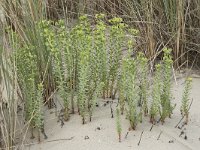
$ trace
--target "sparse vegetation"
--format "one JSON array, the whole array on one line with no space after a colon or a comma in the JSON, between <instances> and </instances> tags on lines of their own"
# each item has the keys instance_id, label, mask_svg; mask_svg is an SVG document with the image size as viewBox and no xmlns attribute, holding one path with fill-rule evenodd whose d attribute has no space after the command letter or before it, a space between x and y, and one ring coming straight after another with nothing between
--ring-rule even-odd
<instances>
[{"instance_id":1,"label":"sparse vegetation","mask_svg":"<svg viewBox=\"0 0 200 150\"><path fill-rule=\"evenodd\" d=\"M101 9L96 10L105 13L94 15L96 11L89 15L91 10L84 4L78 5L71 1L69 5L76 11L76 14L72 14L66 1L62 1L62 5L54 9L54 2L48 1L48 3L40 1L17 1L8 0L0 2L4 17L0 25L0 34L3 40L0 41L0 83L2 90L0 87L0 149L13 149L16 144L23 145L27 135L27 131L31 133L29 137L34 138L37 131L37 139L41 142L40 135L43 134L45 139L47 138L45 130L45 117L44 109L56 108L55 115L59 111L63 113L61 121L68 121L73 113L78 112L82 120L82 124L86 124L87 120L92 121L96 103L98 98L109 99L106 103L114 104L117 98L119 105L116 110L116 125L120 143L121 141L122 128L120 118L125 112L130 125L130 129L135 130L139 122L142 123L145 117L149 115L151 124L159 122L164 123L167 117L171 117L174 107L172 101L172 75L173 65L177 68L185 64L192 64L198 60L190 61L199 51L197 28L199 24L198 18L200 10L196 6L199 2L188 4L186 10L186 4L181 1L175 3L171 1L128 1L124 2L120 1L118 3L107 1L110 5L109 7L98 3ZM192 79L188 78L185 82L185 87L182 99L181 112L182 116L185 116L187 125L189 114L189 99ZM151 75L150 63L155 65L155 74ZM112 105L111 110L113 116L114 105ZM74 19L79 19L72 23L70 22ZM160 58L160 63L154 61ZM105 14L110 11L114 14ZM194 34L194 38L189 36ZM22 127L19 132L18 127Z\"/></svg>"}]
</instances>

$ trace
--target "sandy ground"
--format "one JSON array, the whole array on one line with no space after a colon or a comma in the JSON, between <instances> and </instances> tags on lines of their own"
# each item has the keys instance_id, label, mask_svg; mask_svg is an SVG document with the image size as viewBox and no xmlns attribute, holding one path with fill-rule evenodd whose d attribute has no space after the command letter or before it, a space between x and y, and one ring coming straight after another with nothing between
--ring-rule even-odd
<instances>
[{"instance_id":1,"label":"sandy ground","mask_svg":"<svg viewBox=\"0 0 200 150\"><path fill-rule=\"evenodd\" d=\"M47 140L42 139L40 144L27 145L25 149L30 150L200 150L200 79L197 75L193 75L193 84L191 93L191 98L193 98L193 102L190 111L190 119L189 124L185 126L181 129L175 128L175 126L181 118L180 109L181 100L183 89L184 82L184 78L180 76L177 79L177 85L175 81L173 84L173 95L175 99L174 101L177 105L175 109L171 119L167 119L164 125L161 124L153 126L152 130L150 132L151 125L148 117L144 118L143 124L138 124L136 131L130 131L126 139L125 136L128 130L129 126L129 122L125 118L123 115L121 119L122 125L122 142L120 143L118 142L118 138L116 130L116 122L115 118L111 118L110 107L109 105L103 107L103 103L100 103L100 107L97 107L94 113L92 122L88 122L84 125L81 124L81 118L76 114L71 116L70 121L66 122L64 126L61 129L60 123L57 123L57 119L54 114L47 113L48 118L46 121L46 132L48 136ZM183 129L188 139L184 139L185 135L178 137ZM142 131L144 131L142 136L140 145L138 147L138 142L140 138ZM161 133L159 140L157 140L160 133ZM38 142L32 141L33 143ZM88 139L84 139L87 137Z\"/></svg>"}]
</instances>

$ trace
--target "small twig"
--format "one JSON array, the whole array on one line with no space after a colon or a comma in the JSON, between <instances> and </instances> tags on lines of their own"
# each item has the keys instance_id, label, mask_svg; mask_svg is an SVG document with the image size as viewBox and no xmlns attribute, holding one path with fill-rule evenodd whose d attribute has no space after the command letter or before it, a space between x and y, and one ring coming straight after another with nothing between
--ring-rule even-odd
<instances>
[{"instance_id":1,"label":"small twig","mask_svg":"<svg viewBox=\"0 0 200 150\"><path fill-rule=\"evenodd\" d=\"M179 136L180 137L184 134L184 130L183 132L182 130Z\"/></svg>"},{"instance_id":2,"label":"small twig","mask_svg":"<svg viewBox=\"0 0 200 150\"><path fill-rule=\"evenodd\" d=\"M181 126L178 126L178 129L182 129L186 124L186 122L183 122Z\"/></svg>"},{"instance_id":3,"label":"small twig","mask_svg":"<svg viewBox=\"0 0 200 150\"><path fill-rule=\"evenodd\" d=\"M152 130L154 125L153 123L150 129L151 132Z\"/></svg>"},{"instance_id":4,"label":"small twig","mask_svg":"<svg viewBox=\"0 0 200 150\"><path fill-rule=\"evenodd\" d=\"M161 135L163 131L161 131L157 139L158 140L159 140Z\"/></svg>"},{"instance_id":5,"label":"small twig","mask_svg":"<svg viewBox=\"0 0 200 150\"><path fill-rule=\"evenodd\" d=\"M126 140L129 133L129 131L128 131L125 136L125 138Z\"/></svg>"},{"instance_id":6,"label":"small twig","mask_svg":"<svg viewBox=\"0 0 200 150\"><path fill-rule=\"evenodd\" d=\"M47 143L51 142L62 141L71 140L75 137L73 135L73 137L62 139L48 140L43 142L43 143ZM23 144L26 146L29 146L39 144L37 143L31 143L27 144Z\"/></svg>"},{"instance_id":7,"label":"small twig","mask_svg":"<svg viewBox=\"0 0 200 150\"><path fill-rule=\"evenodd\" d=\"M157 121L157 123L160 123L161 120L161 116Z\"/></svg>"},{"instance_id":8,"label":"small twig","mask_svg":"<svg viewBox=\"0 0 200 150\"><path fill-rule=\"evenodd\" d=\"M142 136L144 132L143 130L140 136L140 139L138 143L138 147L139 146L142 138Z\"/></svg>"},{"instance_id":9,"label":"small twig","mask_svg":"<svg viewBox=\"0 0 200 150\"><path fill-rule=\"evenodd\" d=\"M75 137L73 135L73 137L62 139L49 140L45 142L49 142L62 141L71 140Z\"/></svg>"},{"instance_id":10,"label":"small twig","mask_svg":"<svg viewBox=\"0 0 200 150\"><path fill-rule=\"evenodd\" d=\"M61 129L64 125L64 123L63 119L60 119L61 123Z\"/></svg>"},{"instance_id":11,"label":"small twig","mask_svg":"<svg viewBox=\"0 0 200 150\"><path fill-rule=\"evenodd\" d=\"M112 100L111 100L107 99L109 100L105 99L107 100L102 100L102 102L111 103L115 102Z\"/></svg>"},{"instance_id":12,"label":"small twig","mask_svg":"<svg viewBox=\"0 0 200 150\"><path fill-rule=\"evenodd\" d=\"M184 119L185 115L183 115L179 122L176 124L175 128L177 128L181 121ZM189 106L188 111L189 111L193 102L193 98Z\"/></svg>"},{"instance_id":13,"label":"small twig","mask_svg":"<svg viewBox=\"0 0 200 150\"><path fill-rule=\"evenodd\" d=\"M189 111L193 102L193 97L189 106L188 111Z\"/></svg>"},{"instance_id":14,"label":"small twig","mask_svg":"<svg viewBox=\"0 0 200 150\"><path fill-rule=\"evenodd\" d=\"M111 118L114 118L113 110L112 105L112 103L110 103L111 114Z\"/></svg>"},{"instance_id":15,"label":"small twig","mask_svg":"<svg viewBox=\"0 0 200 150\"><path fill-rule=\"evenodd\" d=\"M185 115L183 116L182 117L178 123L176 124L175 128L177 128L181 121L184 119Z\"/></svg>"},{"instance_id":16,"label":"small twig","mask_svg":"<svg viewBox=\"0 0 200 150\"><path fill-rule=\"evenodd\" d=\"M119 103L119 98L118 98L116 107L118 107Z\"/></svg>"},{"instance_id":17,"label":"small twig","mask_svg":"<svg viewBox=\"0 0 200 150\"><path fill-rule=\"evenodd\" d=\"M174 68L172 64L173 74L176 85L178 85L177 82L177 81Z\"/></svg>"}]
</instances>

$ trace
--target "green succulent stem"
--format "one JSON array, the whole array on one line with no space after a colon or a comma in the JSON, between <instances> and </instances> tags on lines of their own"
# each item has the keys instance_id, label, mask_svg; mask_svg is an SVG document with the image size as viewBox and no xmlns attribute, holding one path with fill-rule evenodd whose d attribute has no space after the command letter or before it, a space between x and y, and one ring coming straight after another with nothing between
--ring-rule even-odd
<instances>
[{"instance_id":1,"label":"green succulent stem","mask_svg":"<svg viewBox=\"0 0 200 150\"><path fill-rule=\"evenodd\" d=\"M156 118L159 114L161 107L161 102L162 86L162 79L161 64L158 64L154 67L156 67L155 78L154 76L153 84L152 99L151 105L150 108L150 122L153 124L157 123L156 122Z\"/></svg>"},{"instance_id":2,"label":"green succulent stem","mask_svg":"<svg viewBox=\"0 0 200 150\"><path fill-rule=\"evenodd\" d=\"M118 135L119 142L121 142L121 134L122 130L121 121L120 114L120 110L118 107L116 110L116 127Z\"/></svg>"},{"instance_id":3,"label":"green succulent stem","mask_svg":"<svg viewBox=\"0 0 200 150\"><path fill-rule=\"evenodd\" d=\"M171 51L173 50L166 48L163 49L164 54L163 61L163 71L164 75L163 80L163 88L161 98L161 121L163 124L166 118L167 117L171 117L172 112L174 108L171 103L172 96L171 95L171 80L172 68L173 62L171 54Z\"/></svg>"},{"instance_id":4,"label":"green succulent stem","mask_svg":"<svg viewBox=\"0 0 200 150\"><path fill-rule=\"evenodd\" d=\"M185 82L185 86L184 91L182 98L181 110L180 108L182 116L185 116L185 123L188 124L189 118L189 101L190 93L192 86L192 78L188 77Z\"/></svg>"}]
</instances>

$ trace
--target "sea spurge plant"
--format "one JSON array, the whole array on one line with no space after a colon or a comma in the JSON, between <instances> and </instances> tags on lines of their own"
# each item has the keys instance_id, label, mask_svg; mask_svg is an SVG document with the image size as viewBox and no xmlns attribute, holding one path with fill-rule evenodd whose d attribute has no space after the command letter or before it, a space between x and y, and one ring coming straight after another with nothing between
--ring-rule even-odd
<instances>
[{"instance_id":1,"label":"sea spurge plant","mask_svg":"<svg viewBox=\"0 0 200 150\"><path fill-rule=\"evenodd\" d=\"M101 20L98 20L98 23L96 28L93 32L94 34L94 38L93 38L92 37L92 32L90 28L90 24L89 26L86 15L85 17L81 18L80 19L80 24L76 30L80 34L78 43L80 47L79 48L79 60L78 64L79 70L78 78L79 82L79 91L82 91L79 94L78 100L78 104L80 111L81 117L82 115L83 125L85 122L85 115L89 113L89 120L91 121L92 117L92 113L94 108L96 99L98 96L101 90L101 80L103 80L102 70L106 71L106 64L104 63L108 59L104 59L106 58L105 39L105 26ZM94 46L93 44L93 40L94 39Z\"/></svg>"},{"instance_id":2,"label":"sea spurge plant","mask_svg":"<svg viewBox=\"0 0 200 150\"><path fill-rule=\"evenodd\" d=\"M94 44L90 44L90 66L90 84L95 86L92 88L90 93L93 93L92 95L95 93L93 92L97 89L101 81L101 85L105 85L106 80L107 76L107 58L106 39L106 26L103 20L104 19L104 15L102 14L97 14L96 17L97 23L94 30L93 31L93 36L92 40L94 40ZM92 43L91 40L90 43ZM92 87L91 85L90 87Z\"/></svg>"},{"instance_id":3,"label":"sea spurge plant","mask_svg":"<svg viewBox=\"0 0 200 150\"><path fill-rule=\"evenodd\" d=\"M65 92L64 93L60 95L63 95L63 98L66 106L65 109L70 109L68 108L69 104L69 100L67 100L70 96L71 106L71 111L74 115L74 99L76 87L76 73L74 69L75 67L74 58L74 50L72 47L72 35L71 35L69 30L67 29L66 28L64 21L65 20L59 20L56 26L58 28L57 33L57 40L56 40L58 44L57 43L60 53L60 59L62 60L61 63L62 63L61 68L63 75L63 87L61 91ZM70 115L68 114L66 113L66 115ZM68 97L65 96L68 95Z\"/></svg>"},{"instance_id":4,"label":"sea spurge plant","mask_svg":"<svg viewBox=\"0 0 200 150\"><path fill-rule=\"evenodd\" d=\"M35 59L36 59L35 55L31 53L31 49L33 49L35 48L27 45L22 48L21 48L14 52L14 56L16 60L17 73L18 73L20 87L21 87L23 98L27 99L26 104L26 118L27 120L31 119L34 109L33 99L35 99L35 92L37 81L36 83L37 75L37 69Z\"/></svg>"},{"instance_id":5,"label":"sea spurge plant","mask_svg":"<svg viewBox=\"0 0 200 150\"><path fill-rule=\"evenodd\" d=\"M116 127L118 135L118 139L120 143L121 141L121 134L122 130L121 123L120 110L118 107L116 110Z\"/></svg>"},{"instance_id":6,"label":"sea spurge plant","mask_svg":"<svg viewBox=\"0 0 200 150\"><path fill-rule=\"evenodd\" d=\"M88 89L87 87L87 101L89 117L90 122L92 118L92 112L93 112L96 100L99 95L102 88L102 84L103 85L100 81L100 78L98 73L98 69L95 68L98 63L96 60L92 60L96 58L93 54L93 56L91 56L92 52L90 52L89 57L90 57L89 66L88 70L86 70L87 72L87 76L88 80L87 85ZM82 65L81 63L80 67Z\"/></svg>"},{"instance_id":7,"label":"sea spurge plant","mask_svg":"<svg viewBox=\"0 0 200 150\"><path fill-rule=\"evenodd\" d=\"M119 101L120 109L122 116L124 114L125 106L126 94L125 96L126 92L126 85L127 87L126 80L126 75L123 74L125 73L123 69L122 72L124 72L124 73L121 74L118 80L118 89L119 99L118 97ZM124 63L121 65L124 66ZM124 67L121 68L126 69Z\"/></svg>"},{"instance_id":8,"label":"sea spurge plant","mask_svg":"<svg viewBox=\"0 0 200 150\"><path fill-rule=\"evenodd\" d=\"M36 125L35 115L35 111L37 111L36 104L34 100L36 100L36 96L35 91L37 90L35 90L36 88L34 78L30 78L26 81L27 89L28 90L25 94L25 98L27 98L25 102L25 111L26 109L25 117L26 121L30 122L31 136L31 138L34 138L33 131L33 130Z\"/></svg>"},{"instance_id":9,"label":"sea spurge plant","mask_svg":"<svg viewBox=\"0 0 200 150\"><path fill-rule=\"evenodd\" d=\"M35 108L34 112L35 111L33 115L33 119L35 123L36 128L38 129L38 139L40 142L40 132L44 132L44 116L42 108L43 106L43 85L41 82L39 85L38 83L36 94L36 100L32 102L36 103L35 104Z\"/></svg>"},{"instance_id":10,"label":"sea spurge plant","mask_svg":"<svg viewBox=\"0 0 200 150\"><path fill-rule=\"evenodd\" d=\"M47 49L50 53L51 55L51 59L53 66L53 73L55 77L57 88L58 86L59 93L63 101L64 105L64 110L65 110L64 114L64 119L67 121L69 118L69 103L67 86L67 82L64 74L65 74L64 64L63 62L62 51L61 51L63 43L60 43L60 41L62 41L63 42L65 35L64 27L62 25L63 22L61 21L58 23L61 25L57 35L55 32L51 27L51 25L49 21L44 21L40 23L41 29L41 36L43 36L45 41L45 45ZM61 40L59 41L56 40Z\"/></svg>"},{"instance_id":11,"label":"sea spurge plant","mask_svg":"<svg viewBox=\"0 0 200 150\"><path fill-rule=\"evenodd\" d=\"M87 94L87 102L88 108L89 118L90 122L92 118L92 113L95 105L96 99L99 94L101 89L100 78L100 74L99 69L101 64L100 61L101 58L99 58L97 57L98 53L98 52L93 49L88 53L89 61L88 63L89 67L87 71L87 76L88 80L87 85L88 89ZM81 63L80 66L82 65ZM97 55L95 55L96 53Z\"/></svg>"},{"instance_id":12,"label":"sea spurge plant","mask_svg":"<svg viewBox=\"0 0 200 150\"><path fill-rule=\"evenodd\" d=\"M158 64L154 67L156 67L156 70L155 75L153 80L153 84L152 99L150 106L150 112L149 110L150 118L150 122L153 124L157 123L156 122L156 117L158 117L160 112L161 102L162 86L162 79L161 64Z\"/></svg>"},{"instance_id":13,"label":"sea spurge plant","mask_svg":"<svg viewBox=\"0 0 200 150\"><path fill-rule=\"evenodd\" d=\"M108 21L112 24L109 28L109 34L110 32L109 39L109 58L108 69L109 71L108 76L108 80L106 85L108 90L107 93L110 97L114 96L115 91L114 89L114 85L117 78L118 73L120 65L120 61L122 57L122 50L124 45L125 34L125 30L127 26L126 24L122 23L122 18L116 18L116 17Z\"/></svg>"},{"instance_id":14,"label":"sea spurge plant","mask_svg":"<svg viewBox=\"0 0 200 150\"><path fill-rule=\"evenodd\" d=\"M161 122L164 123L165 118L169 116L170 117L172 113L172 111L174 108L174 106L172 106L171 101L172 96L171 95L171 76L173 60L172 61L171 51L173 50L166 48L163 49L164 54L163 61L163 91L161 97L161 107L162 105L161 114Z\"/></svg>"},{"instance_id":15,"label":"sea spurge plant","mask_svg":"<svg viewBox=\"0 0 200 150\"><path fill-rule=\"evenodd\" d=\"M88 80L89 75L88 77L89 69L89 52L85 51L82 51L80 54L80 58L79 79L78 97L78 101L79 101L78 105L81 117L82 117L82 124L85 124L85 120L87 112L88 105L87 102L88 86L89 78Z\"/></svg>"},{"instance_id":16,"label":"sea spurge plant","mask_svg":"<svg viewBox=\"0 0 200 150\"><path fill-rule=\"evenodd\" d=\"M124 85L121 87L125 88L123 90L124 94L124 98L125 98L127 102L126 109L127 113L127 117L129 121L130 125L130 129L131 129L135 130L140 118L139 117L139 113L137 109L137 104L139 99L138 94L138 89L136 83L136 69L135 62L129 55L128 58L124 58L122 64L122 84L124 81ZM123 105L121 106L124 106L124 104L122 103ZM121 89L120 90L121 92Z\"/></svg>"},{"instance_id":17,"label":"sea spurge plant","mask_svg":"<svg viewBox=\"0 0 200 150\"><path fill-rule=\"evenodd\" d=\"M119 101L121 115L122 114L124 113L125 105L126 96L127 88L128 84L127 86L127 69L128 65L127 67L127 62L125 58L131 59L130 58L132 51L132 44L133 44L132 40L129 40L128 43L128 56L127 56L124 58L122 60L120 73L118 77L117 85L119 98L118 97Z\"/></svg>"},{"instance_id":18,"label":"sea spurge plant","mask_svg":"<svg viewBox=\"0 0 200 150\"><path fill-rule=\"evenodd\" d=\"M102 81L101 84L99 80L99 82L97 81L93 81L93 85L92 86L90 82L89 88L89 92L87 98L88 96L87 100L88 98L88 107L89 119L91 122L92 118L92 114L95 107L96 101L99 96L100 96L102 89L103 85L104 85Z\"/></svg>"},{"instance_id":19,"label":"sea spurge plant","mask_svg":"<svg viewBox=\"0 0 200 150\"><path fill-rule=\"evenodd\" d=\"M17 73L19 77L19 83L23 97L25 100L25 119L30 123L30 127L32 132L32 138L34 137L33 133L33 129L37 127L38 133L38 140L40 140L40 133L42 130L44 122L42 121L44 120L42 111L43 103L43 87L42 83L39 83L40 81L39 71L38 70L36 60L36 55L33 54L35 53L31 53L35 50L35 47L30 45L25 45L24 47L19 49L15 51L16 65L17 69Z\"/></svg>"},{"instance_id":20,"label":"sea spurge plant","mask_svg":"<svg viewBox=\"0 0 200 150\"><path fill-rule=\"evenodd\" d=\"M192 78L188 77L185 82L185 86L184 91L182 98L181 110L180 108L182 116L185 116L185 122L187 125L189 118L188 120L189 116L189 101L190 93L192 85Z\"/></svg>"},{"instance_id":21,"label":"sea spurge plant","mask_svg":"<svg viewBox=\"0 0 200 150\"><path fill-rule=\"evenodd\" d=\"M92 46L93 45L92 36L92 32L91 27L89 23L88 19L86 15L79 17L79 24L74 28L73 28L71 33L73 34L72 38L74 38L73 42L75 55L74 59L75 67L75 79L78 80L78 85L81 81L81 79L79 79L81 74L80 73L81 68L83 68L83 63L80 62L83 61L83 56L85 56L87 57L87 61L85 59L85 63L87 62L87 68L92 70L84 70L86 71L86 78L89 78L89 76L93 76L92 79L97 78L94 76L98 75L96 73L98 68L94 67L96 65L94 61L92 65L92 63L89 63L93 60L97 61L96 60L95 58L94 60L95 54L96 56L95 51ZM78 110L79 108L79 99L77 99L77 100ZM89 82L89 80L87 83L88 86ZM94 69L94 72L93 70L91 69ZM90 66L89 68L88 66ZM78 86L79 88L79 85Z\"/></svg>"},{"instance_id":22,"label":"sea spurge plant","mask_svg":"<svg viewBox=\"0 0 200 150\"><path fill-rule=\"evenodd\" d=\"M127 100L127 116L130 123L131 129L135 130L137 125L140 120L140 114L137 109L137 105L139 97L138 96L138 88L136 82L136 69L135 62L132 58L128 57L130 58L124 58L123 61L123 69L121 70L125 71L121 74L125 75L125 80L122 82L125 82L124 92L125 97Z\"/></svg>"},{"instance_id":23,"label":"sea spurge plant","mask_svg":"<svg viewBox=\"0 0 200 150\"><path fill-rule=\"evenodd\" d=\"M148 114L148 106L147 101L148 81L148 61L146 57L145 58L144 53L140 52L139 53L137 57L137 61L136 59L137 63L137 74L139 82L139 86L140 94L139 94L140 96L139 105L143 111L145 116Z\"/></svg>"},{"instance_id":24,"label":"sea spurge plant","mask_svg":"<svg viewBox=\"0 0 200 150\"><path fill-rule=\"evenodd\" d=\"M96 58L96 67L98 70L98 74L101 81L102 82L104 83L103 92L103 98L105 98L106 86L106 81L108 74L108 51L106 45L106 29L107 27L103 20L105 16L104 14L98 14L94 17L96 17L97 23L94 32L94 42L95 40L94 48L96 52L95 54Z\"/></svg>"},{"instance_id":25,"label":"sea spurge plant","mask_svg":"<svg viewBox=\"0 0 200 150\"><path fill-rule=\"evenodd\" d=\"M65 83L62 79L60 82L59 80L59 86L58 87L59 91L58 92L63 101L64 109L63 119L66 121L68 121L70 117L70 116L69 109L70 111L69 106L69 99L68 94L69 96L68 92L68 89L66 85L66 81Z\"/></svg>"}]
</instances>

